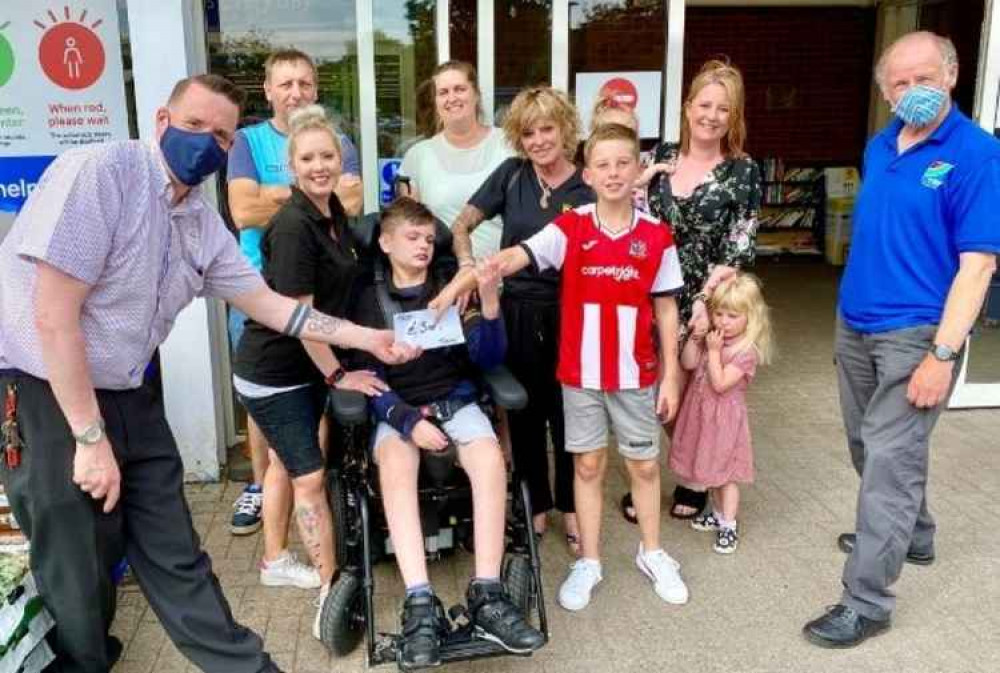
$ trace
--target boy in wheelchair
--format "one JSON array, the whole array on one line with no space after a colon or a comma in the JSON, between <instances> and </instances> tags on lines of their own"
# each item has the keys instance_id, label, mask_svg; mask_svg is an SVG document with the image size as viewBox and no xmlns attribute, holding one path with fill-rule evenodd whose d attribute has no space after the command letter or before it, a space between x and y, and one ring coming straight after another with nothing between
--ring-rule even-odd
<instances>
[{"instance_id":1,"label":"boy in wheelchair","mask_svg":"<svg viewBox=\"0 0 1000 673\"><path fill-rule=\"evenodd\" d=\"M371 450L378 470L384 508L396 560L407 590L402 613L401 667L410 669L440 664L440 643L448 627L443 607L429 583L418 501L418 477L422 452L441 453L453 446L471 483L475 540L475 575L467 590L468 612L476 634L514 653L527 653L544 645L544 636L527 622L522 611L512 602L499 578L505 543L506 469L502 452L491 423L477 403L476 368L489 369L502 363L506 346L505 330L499 315L498 287L500 278L497 266L488 266L477 273L480 308L467 310L463 317L464 345L428 350L408 364L386 367L369 359L363 362L388 384L389 390L371 400L371 409L377 421ZM384 289L402 312L424 309L440 288L430 271L435 245L436 221L428 209L412 199L399 198L383 212L378 243L391 265ZM384 325L385 319L378 287L369 287L360 294L354 317L362 325Z\"/></svg>"}]
</instances>

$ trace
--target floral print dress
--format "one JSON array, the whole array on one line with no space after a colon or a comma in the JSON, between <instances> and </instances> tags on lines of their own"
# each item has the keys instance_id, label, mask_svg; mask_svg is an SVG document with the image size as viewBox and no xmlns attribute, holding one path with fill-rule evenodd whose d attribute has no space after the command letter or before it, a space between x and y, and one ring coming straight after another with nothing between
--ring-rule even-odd
<instances>
[{"instance_id":1,"label":"floral print dress","mask_svg":"<svg viewBox=\"0 0 1000 673\"><path fill-rule=\"evenodd\" d=\"M724 159L688 197L673 196L667 174L659 173L649 185L647 197L651 214L669 223L672 229L684 278L684 290L677 297L682 329L691 318L694 296L701 291L715 264L741 268L752 264L755 258L757 222L762 196L761 175L757 163L746 157ZM654 162L675 163L679 156L679 143L662 143L656 148Z\"/></svg>"}]
</instances>

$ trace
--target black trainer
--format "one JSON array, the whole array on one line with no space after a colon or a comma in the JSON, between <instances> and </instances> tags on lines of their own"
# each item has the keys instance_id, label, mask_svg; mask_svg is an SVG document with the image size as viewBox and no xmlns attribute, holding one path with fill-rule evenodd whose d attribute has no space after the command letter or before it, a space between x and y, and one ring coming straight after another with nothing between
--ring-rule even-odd
<instances>
[{"instance_id":1,"label":"black trainer","mask_svg":"<svg viewBox=\"0 0 1000 673\"><path fill-rule=\"evenodd\" d=\"M826 614L807 623L802 630L807 640L816 645L826 648L848 648L857 646L869 638L881 634L890 628L890 619L876 620L867 618L846 605L840 604L830 607Z\"/></svg>"},{"instance_id":2,"label":"black trainer","mask_svg":"<svg viewBox=\"0 0 1000 673\"><path fill-rule=\"evenodd\" d=\"M402 637L400 653L400 667L406 670L431 667L440 665L440 644L443 637L447 632L447 622L441 602L433 593L406 597L401 618L402 628Z\"/></svg>"},{"instance_id":3,"label":"black trainer","mask_svg":"<svg viewBox=\"0 0 1000 673\"><path fill-rule=\"evenodd\" d=\"M508 651L517 654L526 654L538 649L544 644L544 636L527 622L520 609L514 605L501 582L471 582L467 594L468 607L476 635L481 638L495 642Z\"/></svg>"}]
</instances>

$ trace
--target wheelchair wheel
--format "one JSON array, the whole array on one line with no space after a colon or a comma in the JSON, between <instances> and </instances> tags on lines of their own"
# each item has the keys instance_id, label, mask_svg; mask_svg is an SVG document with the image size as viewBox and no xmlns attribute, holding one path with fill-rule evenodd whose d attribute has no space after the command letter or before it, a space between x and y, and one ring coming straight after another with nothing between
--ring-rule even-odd
<instances>
[{"instance_id":1,"label":"wheelchair wheel","mask_svg":"<svg viewBox=\"0 0 1000 673\"><path fill-rule=\"evenodd\" d=\"M329 503L334 531L334 550L338 566L343 567L349 564L351 560L348 555L348 548L347 541L350 530L351 522L347 493L340 468L333 468L327 471L327 496Z\"/></svg>"},{"instance_id":2,"label":"wheelchair wheel","mask_svg":"<svg viewBox=\"0 0 1000 673\"><path fill-rule=\"evenodd\" d=\"M352 652L357 646L364 634L365 616L364 599L361 580L354 573L344 572L332 587L323 606L320 622L320 633L322 642L337 656L344 656Z\"/></svg>"},{"instance_id":3,"label":"wheelchair wheel","mask_svg":"<svg viewBox=\"0 0 1000 673\"><path fill-rule=\"evenodd\" d=\"M534 605L534 577L529 558L520 554L508 554L504 560L501 576L509 596L514 604L519 608L527 618Z\"/></svg>"}]
</instances>

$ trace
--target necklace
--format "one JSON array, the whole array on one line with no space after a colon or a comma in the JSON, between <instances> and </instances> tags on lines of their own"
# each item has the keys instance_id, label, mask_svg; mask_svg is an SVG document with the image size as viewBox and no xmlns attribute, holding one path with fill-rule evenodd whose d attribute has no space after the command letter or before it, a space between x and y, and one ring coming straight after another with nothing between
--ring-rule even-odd
<instances>
[{"instance_id":1,"label":"necklace","mask_svg":"<svg viewBox=\"0 0 1000 673\"><path fill-rule=\"evenodd\" d=\"M604 225L603 221L599 213L599 209L595 207L594 212L599 228L610 234L616 234L620 233L621 229L614 230ZM630 212L627 225L622 229L627 229L631 226L635 216L634 213L634 206L630 208Z\"/></svg>"},{"instance_id":2,"label":"necklace","mask_svg":"<svg viewBox=\"0 0 1000 673\"><path fill-rule=\"evenodd\" d=\"M535 173L541 192L541 196L539 202L540 207L544 210L548 208L550 199L552 192L552 187L547 184L536 169Z\"/></svg>"}]
</instances>

